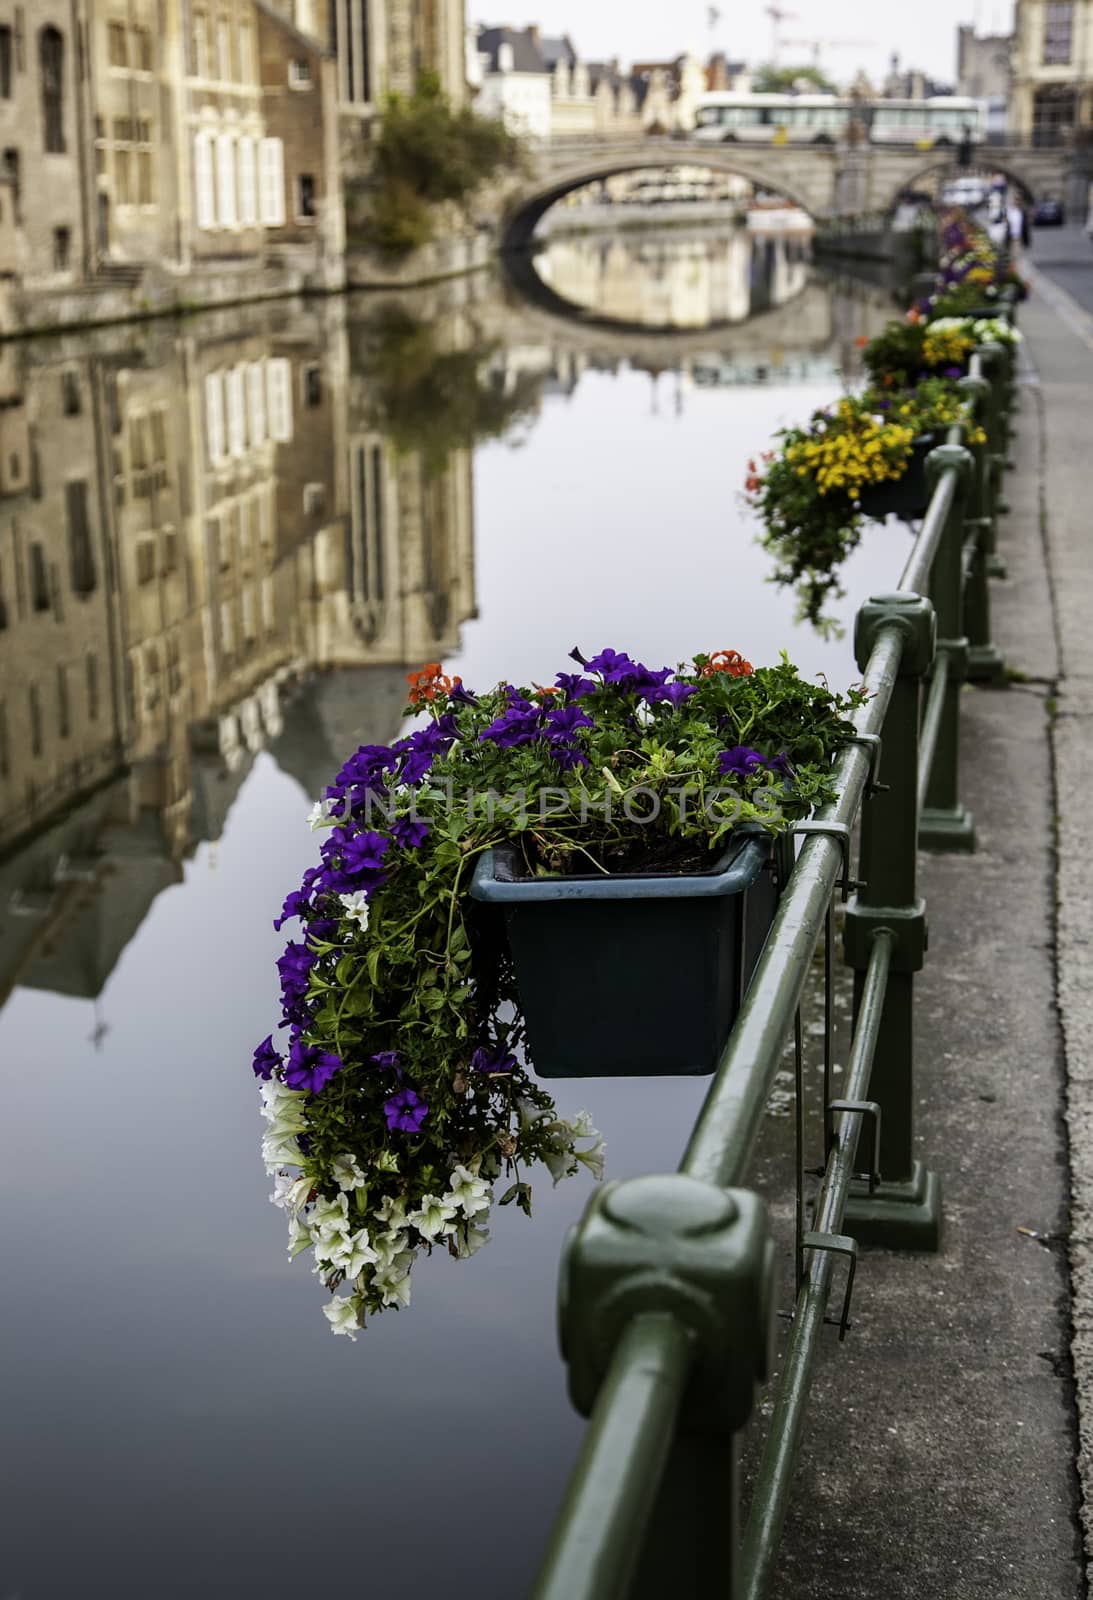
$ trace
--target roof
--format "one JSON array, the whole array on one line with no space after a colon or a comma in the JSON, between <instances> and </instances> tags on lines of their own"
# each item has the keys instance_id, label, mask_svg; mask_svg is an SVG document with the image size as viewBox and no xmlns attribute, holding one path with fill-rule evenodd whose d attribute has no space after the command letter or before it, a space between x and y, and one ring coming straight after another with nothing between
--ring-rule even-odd
<instances>
[{"instance_id":1,"label":"roof","mask_svg":"<svg viewBox=\"0 0 1093 1600\"><path fill-rule=\"evenodd\" d=\"M512 71L533 74L548 74L549 67L538 42L530 30L521 31L505 27L480 28L477 37L477 51L488 58L488 71L499 72L498 58L501 46L507 44L512 50Z\"/></svg>"},{"instance_id":2,"label":"roof","mask_svg":"<svg viewBox=\"0 0 1093 1600\"><path fill-rule=\"evenodd\" d=\"M548 70L552 71L560 61L565 60L570 69L576 65L578 59L576 50L567 34L557 38L539 38L539 50L546 63Z\"/></svg>"}]
</instances>

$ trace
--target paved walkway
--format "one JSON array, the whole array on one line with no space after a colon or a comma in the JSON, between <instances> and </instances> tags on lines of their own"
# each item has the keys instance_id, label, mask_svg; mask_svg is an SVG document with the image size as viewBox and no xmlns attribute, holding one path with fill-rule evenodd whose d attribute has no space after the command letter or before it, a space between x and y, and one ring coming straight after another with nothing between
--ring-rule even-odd
<instances>
[{"instance_id":1,"label":"paved walkway","mask_svg":"<svg viewBox=\"0 0 1093 1600\"><path fill-rule=\"evenodd\" d=\"M782 1600L965 1600L1078 1600L1086 1594L1082 1499L1093 1505L1093 860L1086 819L1093 790L1093 315L1035 266L1036 293L1021 313L1025 344L1015 471L1006 477L1010 510L1001 533L1010 579L994 586L995 634L1014 672L1009 689L969 689L965 698L963 798L976 815L980 847L975 857L925 857L922 866L931 924L931 959L919 985L920 1154L942 1176L947 1231L939 1258L865 1252L859 1266L854 1328L845 1346L823 1350L775 1591ZM1093 251L1084 240L1082 295L1093 307Z\"/></svg>"}]
</instances>

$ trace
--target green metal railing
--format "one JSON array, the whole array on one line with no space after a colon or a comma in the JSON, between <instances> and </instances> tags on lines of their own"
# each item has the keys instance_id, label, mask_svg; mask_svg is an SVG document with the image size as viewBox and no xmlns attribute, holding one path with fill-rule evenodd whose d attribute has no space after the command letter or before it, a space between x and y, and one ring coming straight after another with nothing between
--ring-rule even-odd
<instances>
[{"instance_id":1,"label":"green metal railing","mask_svg":"<svg viewBox=\"0 0 1093 1600\"><path fill-rule=\"evenodd\" d=\"M537 1600L636 1600L664 1596L759 1600L769 1592L821 1334L831 1319L845 1337L859 1244L937 1250L942 1226L939 1180L914 1157L914 980L927 952L926 909L916 882L918 848L974 849L974 825L959 796L960 697L968 676L996 681L1002 664L991 638L989 590L1000 474L1007 447L1013 376L1009 349L990 346L975 354L967 381L968 416L929 457L932 497L896 592L872 598L856 616L855 651L868 695L834 771L835 799L812 821L784 886L778 912L677 1173L612 1182L597 1193L567 1244L560 1284L560 1332L573 1403L591 1419L533 1591ZM773 1364L776 1253L764 1202L743 1186L783 1052L792 1037L796 1080L796 1295L782 1375L743 1527L737 1444ZM825 973L824 1165L809 1218L805 1201L801 1004L821 937ZM841 1097L835 1098L831 1057L833 902L837 892L845 898L844 955L854 974L854 1028ZM840 1264L847 1275L839 1315L828 1314ZM860 871L850 880L851 829L860 827Z\"/></svg>"}]
</instances>

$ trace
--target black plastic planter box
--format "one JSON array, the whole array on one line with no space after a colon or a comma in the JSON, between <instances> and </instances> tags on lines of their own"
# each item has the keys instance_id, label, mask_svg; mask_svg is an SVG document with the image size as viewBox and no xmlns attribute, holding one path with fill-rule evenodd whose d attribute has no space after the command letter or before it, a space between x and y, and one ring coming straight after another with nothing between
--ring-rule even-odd
<instances>
[{"instance_id":1,"label":"black plastic planter box","mask_svg":"<svg viewBox=\"0 0 1093 1600\"><path fill-rule=\"evenodd\" d=\"M487 851L479 861L470 890L472 898L500 908L515 968L533 1068L543 1078L643 1075L693 1075L713 1072L777 909L779 886L774 864L785 857L766 834L738 836L710 871L691 875L582 876L519 878L513 876L514 851Z\"/></svg>"},{"instance_id":2,"label":"black plastic planter box","mask_svg":"<svg viewBox=\"0 0 1093 1600\"><path fill-rule=\"evenodd\" d=\"M924 434L914 440L906 471L898 478L866 486L860 491L859 498L862 513L869 519L880 520L891 513L905 520L923 516L928 506L931 493L926 474L926 459L936 443L934 434Z\"/></svg>"}]
</instances>

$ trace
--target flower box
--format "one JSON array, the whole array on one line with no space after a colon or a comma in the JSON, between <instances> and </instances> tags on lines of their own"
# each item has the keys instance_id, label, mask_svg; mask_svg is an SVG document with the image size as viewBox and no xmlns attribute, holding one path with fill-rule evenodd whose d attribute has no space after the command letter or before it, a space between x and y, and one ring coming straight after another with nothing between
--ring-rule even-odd
<instances>
[{"instance_id":1,"label":"flower box","mask_svg":"<svg viewBox=\"0 0 1093 1600\"><path fill-rule=\"evenodd\" d=\"M739 834L708 871L692 874L592 875L522 878L515 874L516 852L497 848L480 858L471 887L472 897L501 911L514 965L533 1068L543 1078L711 1074L737 1014L776 910L785 850L763 835Z\"/></svg>"},{"instance_id":2,"label":"flower box","mask_svg":"<svg viewBox=\"0 0 1093 1600\"><path fill-rule=\"evenodd\" d=\"M859 493L861 514L872 520L881 520L891 514L905 520L923 516L928 508L931 492L926 471L926 459L937 443L933 433L921 435L915 439L905 472L898 478L862 487Z\"/></svg>"}]
</instances>

